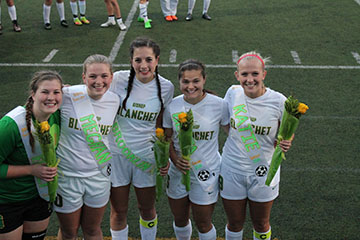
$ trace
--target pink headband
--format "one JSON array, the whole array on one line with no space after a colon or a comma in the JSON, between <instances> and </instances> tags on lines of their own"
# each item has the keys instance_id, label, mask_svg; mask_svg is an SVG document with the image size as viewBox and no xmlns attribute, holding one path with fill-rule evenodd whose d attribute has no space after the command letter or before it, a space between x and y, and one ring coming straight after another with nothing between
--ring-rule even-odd
<instances>
[{"instance_id":1,"label":"pink headband","mask_svg":"<svg viewBox=\"0 0 360 240\"><path fill-rule=\"evenodd\" d=\"M255 54L247 54L239 58L238 62L237 60L237 65L239 64L241 60L247 57L256 57L259 61L260 59L260 61L262 64L264 68L265 64L262 58Z\"/></svg>"}]
</instances>

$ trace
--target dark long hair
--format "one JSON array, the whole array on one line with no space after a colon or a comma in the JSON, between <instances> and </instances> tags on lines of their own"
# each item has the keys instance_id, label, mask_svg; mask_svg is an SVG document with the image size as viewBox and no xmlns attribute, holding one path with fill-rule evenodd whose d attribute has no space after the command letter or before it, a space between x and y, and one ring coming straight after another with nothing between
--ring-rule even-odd
<instances>
[{"instance_id":1,"label":"dark long hair","mask_svg":"<svg viewBox=\"0 0 360 240\"><path fill-rule=\"evenodd\" d=\"M152 48L154 54L157 59L160 55L160 49L159 45L152 40L148 38L143 37L139 37L134 40L131 43L129 51L131 60L133 59L133 56L135 48L146 47ZM126 98L123 100L122 107L124 109L126 109L126 104L127 100L129 97L133 86L133 82L136 74L134 69L132 65L131 66L128 82ZM157 92L159 100L161 104L161 108L159 109L163 109L164 106L161 94L161 86L159 78L158 70L158 66L156 66L155 71L155 77L158 91Z\"/></svg>"}]
</instances>

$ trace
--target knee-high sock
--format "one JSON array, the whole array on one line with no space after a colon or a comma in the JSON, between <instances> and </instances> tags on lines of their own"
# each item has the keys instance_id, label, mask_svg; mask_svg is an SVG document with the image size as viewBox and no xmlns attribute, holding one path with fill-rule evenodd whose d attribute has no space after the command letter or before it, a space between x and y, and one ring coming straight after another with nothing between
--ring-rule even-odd
<instances>
[{"instance_id":1,"label":"knee-high sock","mask_svg":"<svg viewBox=\"0 0 360 240\"><path fill-rule=\"evenodd\" d=\"M115 230L117 231L110 229L112 240L127 240L128 238L128 224L124 229L120 230Z\"/></svg>"},{"instance_id":2,"label":"knee-high sock","mask_svg":"<svg viewBox=\"0 0 360 240\"><path fill-rule=\"evenodd\" d=\"M86 1L85 0L83 1L79 1L79 6L80 14L84 16L86 12Z\"/></svg>"},{"instance_id":3,"label":"knee-high sock","mask_svg":"<svg viewBox=\"0 0 360 240\"><path fill-rule=\"evenodd\" d=\"M77 2L74 2L70 1L70 5L72 13L74 17L77 16L78 16L78 9Z\"/></svg>"},{"instance_id":4,"label":"knee-high sock","mask_svg":"<svg viewBox=\"0 0 360 240\"><path fill-rule=\"evenodd\" d=\"M216 240L216 230L213 224L211 230L205 233L202 233L198 232L199 238L199 240Z\"/></svg>"},{"instance_id":5,"label":"knee-high sock","mask_svg":"<svg viewBox=\"0 0 360 240\"><path fill-rule=\"evenodd\" d=\"M208 12L208 11L210 4L211 0L203 0L203 14L207 12Z\"/></svg>"},{"instance_id":6,"label":"knee-high sock","mask_svg":"<svg viewBox=\"0 0 360 240\"><path fill-rule=\"evenodd\" d=\"M260 233L256 231L255 230L254 228L253 232L253 240L270 240L271 238L271 226L267 232Z\"/></svg>"},{"instance_id":7,"label":"knee-high sock","mask_svg":"<svg viewBox=\"0 0 360 240\"><path fill-rule=\"evenodd\" d=\"M57 3L56 4L59 16L61 21L64 20L65 20L65 13L64 2L60 3L55 2Z\"/></svg>"},{"instance_id":8,"label":"knee-high sock","mask_svg":"<svg viewBox=\"0 0 360 240\"><path fill-rule=\"evenodd\" d=\"M196 1L197 0L188 0L188 14L192 14Z\"/></svg>"},{"instance_id":9,"label":"knee-high sock","mask_svg":"<svg viewBox=\"0 0 360 240\"><path fill-rule=\"evenodd\" d=\"M139 221L141 237L142 240L154 240L156 239L157 227L157 217L155 217L155 219L147 221L148 220L143 220L140 216L140 221Z\"/></svg>"},{"instance_id":10,"label":"knee-high sock","mask_svg":"<svg viewBox=\"0 0 360 240\"><path fill-rule=\"evenodd\" d=\"M243 238L243 230L242 230L238 232L234 232L230 231L227 227L227 224L225 230L225 239L228 240L238 240Z\"/></svg>"},{"instance_id":11,"label":"knee-high sock","mask_svg":"<svg viewBox=\"0 0 360 240\"><path fill-rule=\"evenodd\" d=\"M17 20L16 8L14 4L13 6L9 7L8 6L8 11L11 21Z\"/></svg>"},{"instance_id":12,"label":"knee-high sock","mask_svg":"<svg viewBox=\"0 0 360 240\"><path fill-rule=\"evenodd\" d=\"M173 222L173 227L175 234L177 240L189 240L191 239L192 229L191 220L189 219L188 225L187 225L184 227L179 227L175 225L175 222Z\"/></svg>"},{"instance_id":13,"label":"knee-high sock","mask_svg":"<svg viewBox=\"0 0 360 240\"><path fill-rule=\"evenodd\" d=\"M43 15L44 23L50 23L50 18L51 6L46 6L48 5L43 4Z\"/></svg>"}]
</instances>

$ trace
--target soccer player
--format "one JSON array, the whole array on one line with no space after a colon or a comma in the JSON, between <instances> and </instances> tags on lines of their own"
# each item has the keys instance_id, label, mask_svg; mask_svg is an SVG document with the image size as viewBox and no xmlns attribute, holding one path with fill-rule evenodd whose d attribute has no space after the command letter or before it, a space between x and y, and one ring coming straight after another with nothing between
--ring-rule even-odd
<instances>
[{"instance_id":1,"label":"soccer player","mask_svg":"<svg viewBox=\"0 0 360 240\"><path fill-rule=\"evenodd\" d=\"M120 8L118 3L117 0L104 0L104 2L105 2L108 14L108 19L106 23L101 24L101 27L105 28L116 24L117 23L121 31L125 31L127 28L125 24L124 24L122 20ZM115 18L116 16L116 20Z\"/></svg>"},{"instance_id":2,"label":"soccer player","mask_svg":"<svg viewBox=\"0 0 360 240\"><path fill-rule=\"evenodd\" d=\"M64 97L61 109L61 137L57 151L57 155L61 160L59 164L62 173L59 177L58 182L57 200L54 207L60 222L60 230L58 234L58 239L76 239L80 226L85 239L103 239L101 224L102 219L110 194L110 165L111 157L108 139L120 101L119 97L108 90L110 86L113 76L111 63L108 58L102 55L95 54L90 56L84 61L82 77L84 84L64 88Z\"/></svg>"},{"instance_id":3,"label":"soccer player","mask_svg":"<svg viewBox=\"0 0 360 240\"><path fill-rule=\"evenodd\" d=\"M206 20L211 20L212 18L208 15L208 11L210 4L211 0L203 0L203 5L202 18ZM187 21L191 21L193 18L192 14L193 12L194 7L196 2L196 0L188 0L188 11L187 15L185 19Z\"/></svg>"},{"instance_id":4,"label":"soccer player","mask_svg":"<svg viewBox=\"0 0 360 240\"><path fill-rule=\"evenodd\" d=\"M86 9L86 0L78 0L78 4L77 4L77 0L70 0L70 4L73 16L73 21L75 25L80 26L83 24L90 24L90 21L85 17ZM79 18L78 11L78 6L79 4L79 8L80 16Z\"/></svg>"},{"instance_id":5,"label":"soccer player","mask_svg":"<svg viewBox=\"0 0 360 240\"><path fill-rule=\"evenodd\" d=\"M249 52L240 56L235 75L240 84L231 86L225 95L225 99L228 103L228 109L231 119L229 135L224 145L221 164L220 191L228 221L225 231L226 240L242 239L247 203L250 208L250 214L253 225L253 239L271 240L270 214L273 203L279 192L279 170L273 181L275 185L271 186L265 186L266 175L256 170L270 164L272 157L278 129L283 114L286 97L282 94L266 87L264 81L266 74L265 65L268 60L263 58L256 52ZM282 140L279 145L285 153L291 146L291 140Z\"/></svg>"},{"instance_id":6,"label":"soccer player","mask_svg":"<svg viewBox=\"0 0 360 240\"><path fill-rule=\"evenodd\" d=\"M177 239L186 240L191 238L192 230L192 226L190 220L190 208L192 211L194 220L197 227L200 240L211 239L216 239L216 230L211 220L215 205L218 199L219 190L218 185L221 158L219 153L218 138L220 126L228 127L229 119L226 102L221 98L209 93L205 88L206 77L205 66L197 60L189 59L180 64L178 70L178 77L182 94L174 98L170 104L165 110L163 124L165 129L165 133L168 138L172 138L173 143L170 148L171 166L168 174L169 178L167 193L172 213L174 217L173 227ZM179 124L178 115L183 112L188 112L191 108L193 115L193 130L194 150L189 161L182 158L179 140ZM186 170L190 170L190 191L186 190L185 186L182 182L182 175Z\"/></svg>"},{"instance_id":7,"label":"soccer player","mask_svg":"<svg viewBox=\"0 0 360 240\"><path fill-rule=\"evenodd\" d=\"M44 0L43 9L44 28L47 30L51 30L52 28L50 22L50 16L51 10L52 0ZM68 24L66 20L65 19L65 10L63 0L56 0L56 4L60 19L60 25L64 27L68 27Z\"/></svg>"},{"instance_id":8,"label":"soccer player","mask_svg":"<svg viewBox=\"0 0 360 240\"><path fill-rule=\"evenodd\" d=\"M58 142L59 134L60 115L58 110L62 102L62 81L61 77L57 72L49 71L40 71L35 73L30 84L30 95L27 100L25 107L19 106L8 113L0 121L0 239L23 240L43 240L45 236L50 217L52 211L49 204L48 190L46 182L53 180L57 173L56 167L47 167L42 160L43 154L39 143L32 130L34 121L42 122L47 121L50 126L50 133L55 144Z\"/></svg>"},{"instance_id":9,"label":"soccer player","mask_svg":"<svg viewBox=\"0 0 360 240\"><path fill-rule=\"evenodd\" d=\"M112 142L111 149L114 156L112 167L111 184L111 212L110 217L111 235L113 240L128 240L128 234L127 215L130 186L132 184L135 190L140 214L140 226L141 238L144 240L153 240L156 238L157 226L157 216L155 206L155 160L154 153L152 149L153 145L151 141L155 133L156 126L160 128L164 108L169 104L173 96L174 87L172 83L158 74L158 65L160 53L160 48L155 42L147 38L137 38L131 42L130 51L130 55L131 67L130 71L118 71L114 73L114 79L110 90L119 95L122 99L122 103L112 130L114 141ZM162 169L166 175L169 166Z\"/></svg>"},{"instance_id":10,"label":"soccer player","mask_svg":"<svg viewBox=\"0 0 360 240\"><path fill-rule=\"evenodd\" d=\"M21 28L18 23L17 20L17 15L16 8L14 4L14 0L6 0L6 2L8 6L8 12L11 20L13 24L13 30L16 32L21 32ZM1 0L0 1L0 34L2 34L2 30L3 28L1 22Z\"/></svg>"}]
</instances>

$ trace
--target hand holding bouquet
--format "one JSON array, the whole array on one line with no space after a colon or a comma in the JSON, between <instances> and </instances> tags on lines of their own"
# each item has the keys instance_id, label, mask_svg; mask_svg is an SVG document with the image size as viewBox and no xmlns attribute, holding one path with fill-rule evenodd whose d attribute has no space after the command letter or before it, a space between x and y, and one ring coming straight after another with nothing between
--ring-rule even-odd
<instances>
[{"instance_id":1,"label":"hand holding bouquet","mask_svg":"<svg viewBox=\"0 0 360 240\"><path fill-rule=\"evenodd\" d=\"M34 126L36 130L36 134L40 143L40 145L44 158L45 163L49 167L57 167L58 164L60 160L56 159L55 147L54 140L50 133L50 127L47 121L44 121L40 123L36 120L34 122ZM52 181L48 182L47 181L49 198L50 203L54 202L56 197L56 193L58 184L58 181L57 174Z\"/></svg>"},{"instance_id":2,"label":"hand holding bouquet","mask_svg":"<svg viewBox=\"0 0 360 240\"><path fill-rule=\"evenodd\" d=\"M169 152L170 142L166 140L164 133L164 130L161 128L157 128L155 134L156 132L156 135L154 143L154 151L157 170L156 173L156 200L159 200L163 191L163 176L160 175L160 168L166 167L168 165L169 157Z\"/></svg>"},{"instance_id":3,"label":"hand holding bouquet","mask_svg":"<svg viewBox=\"0 0 360 240\"><path fill-rule=\"evenodd\" d=\"M190 161L190 157L192 152L192 145L193 139L192 135L193 125L193 114L191 109L186 113L183 112L178 115L178 121L180 124L179 136L179 140L182 157L185 160ZM186 174L182 174L182 182L185 186L187 191L191 190L190 189L190 171L186 169Z\"/></svg>"},{"instance_id":4,"label":"hand holding bouquet","mask_svg":"<svg viewBox=\"0 0 360 240\"><path fill-rule=\"evenodd\" d=\"M275 175L282 161L286 159L285 154L281 149L279 145L282 140L290 140L297 128L299 123L299 119L301 115L305 114L309 107L303 103L299 103L299 101L291 96L289 96L285 103L285 110L282 119L277 138L277 145L273 154L269 170L265 184L269 186Z\"/></svg>"}]
</instances>

